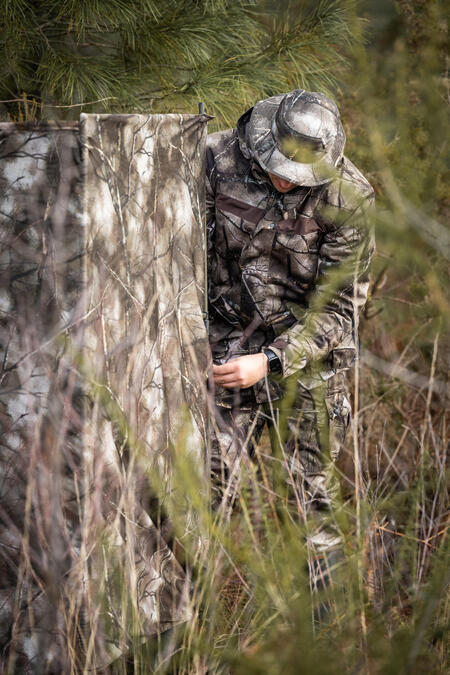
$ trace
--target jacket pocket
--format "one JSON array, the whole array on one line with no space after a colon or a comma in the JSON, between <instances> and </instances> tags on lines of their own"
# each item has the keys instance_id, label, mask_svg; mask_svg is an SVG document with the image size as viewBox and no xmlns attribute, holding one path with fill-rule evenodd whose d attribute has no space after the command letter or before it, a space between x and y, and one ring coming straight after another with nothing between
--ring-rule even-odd
<instances>
[{"instance_id":1,"label":"jacket pocket","mask_svg":"<svg viewBox=\"0 0 450 675\"><path fill-rule=\"evenodd\" d=\"M329 439L329 447L331 458L337 460L344 442L351 420L351 405L344 391L338 391L325 396L325 403L328 417Z\"/></svg>"},{"instance_id":2,"label":"jacket pocket","mask_svg":"<svg viewBox=\"0 0 450 675\"><path fill-rule=\"evenodd\" d=\"M297 253L317 253L320 230L319 226L314 219L301 216L295 219L281 220L275 223L275 244L288 249Z\"/></svg>"},{"instance_id":3,"label":"jacket pocket","mask_svg":"<svg viewBox=\"0 0 450 675\"><path fill-rule=\"evenodd\" d=\"M300 217L296 219L283 220L275 223L275 234L271 256L271 273L288 281L299 282L306 287L313 283L316 275L318 260L319 241L321 232L315 220L310 218Z\"/></svg>"},{"instance_id":4,"label":"jacket pocket","mask_svg":"<svg viewBox=\"0 0 450 675\"><path fill-rule=\"evenodd\" d=\"M351 347L347 347L345 348L337 348L332 350L330 360L333 371L348 370L355 364L356 354L355 348Z\"/></svg>"}]
</instances>

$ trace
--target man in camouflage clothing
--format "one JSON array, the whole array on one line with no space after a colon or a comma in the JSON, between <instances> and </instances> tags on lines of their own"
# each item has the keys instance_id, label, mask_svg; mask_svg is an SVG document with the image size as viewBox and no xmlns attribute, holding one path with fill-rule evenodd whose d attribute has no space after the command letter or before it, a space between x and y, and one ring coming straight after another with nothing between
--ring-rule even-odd
<instances>
[{"instance_id":1,"label":"man in camouflage clothing","mask_svg":"<svg viewBox=\"0 0 450 675\"><path fill-rule=\"evenodd\" d=\"M375 247L369 217L374 196L371 186L355 166L343 155L345 136L336 104L323 94L296 90L260 101L240 117L236 128L209 135L207 143L207 220L209 239L209 284L210 340L214 361L215 410L211 457L214 503L231 506L238 487L242 467L248 461L266 422L271 432L274 453L281 455L285 469L288 502L312 524L306 540L318 559L340 547L339 529L329 522L333 492L329 481L330 467L338 455L350 420L350 406L346 394L345 373L355 361L357 317L367 298L369 265Z\"/></svg>"}]
</instances>

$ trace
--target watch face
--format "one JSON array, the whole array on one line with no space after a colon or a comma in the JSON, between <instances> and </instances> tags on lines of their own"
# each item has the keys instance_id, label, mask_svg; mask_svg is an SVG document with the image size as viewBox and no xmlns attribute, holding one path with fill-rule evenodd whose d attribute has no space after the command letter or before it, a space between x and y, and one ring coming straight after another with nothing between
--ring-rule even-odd
<instances>
[{"instance_id":1,"label":"watch face","mask_svg":"<svg viewBox=\"0 0 450 675\"><path fill-rule=\"evenodd\" d=\"M269 366L269 373L281 373L282 369L280 360L276 354L269 348L264 350L264 352L268 358Z\"/></svg>"}]
</instances>

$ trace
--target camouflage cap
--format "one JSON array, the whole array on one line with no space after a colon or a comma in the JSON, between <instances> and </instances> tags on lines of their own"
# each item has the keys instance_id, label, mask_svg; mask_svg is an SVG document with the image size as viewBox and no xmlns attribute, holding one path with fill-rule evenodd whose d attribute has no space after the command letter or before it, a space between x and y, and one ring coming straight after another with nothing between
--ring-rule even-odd
<instances>
[{"instance_id":1,"label":"camouflage cap","mask_svg":"<svg viewBox=\"0 0 450 675\"><path fill-rule=\"evenodd\" d=\"M279 95L257 102L251 111L250 117L246 125L245 146L264 171L269 172L298 185L315 186L323 184L331 180L335 168L342 157L345 143L345 135L336 104L322 93L295 90L286 94Z\"/></svg>"}]
</instances>

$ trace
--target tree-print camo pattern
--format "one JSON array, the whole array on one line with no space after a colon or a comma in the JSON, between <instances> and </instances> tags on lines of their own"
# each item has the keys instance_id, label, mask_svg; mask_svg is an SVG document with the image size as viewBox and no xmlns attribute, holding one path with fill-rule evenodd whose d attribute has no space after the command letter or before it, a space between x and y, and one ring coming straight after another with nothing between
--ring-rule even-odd
<instances>
[{"instance_id":1,"label":"tree-print camo pattern","mask_svg":"<svg viewBox=\"0 0 450 675\"><path fill-rule=\"evenodd\" d=\"M207 401L204 383L209 364L209 347L202 313L204 301L204 151L207 117L194 115L83 115L81 124L0 124L0 565L0 672L30 673L94 672L138 642L190 618L190 573L176 560L173 533L165 505L174 499L172 460L180 429L190 431L189 446L195 466L203 467ZM191 512L183 505L187 533L192 531ZM164 479L158 492L153 481L158 472Z\"/></svg>"},{"instance_id":2,"label":"tree-print camo pattern","mask_svg":"<svg viewBox=\"0 0 450 675\"><path fill-rule=\"evenodd\" d=\"M241 405L252 405L280 398L290 377L299 378L306 387L311 388L336 373L350 368L355 359L355 317L366 301L369 283L369 267L374 250L372 219L373 190L359 170L344 155L331 182L317 187L297 187L284 195L276 191L269 179L253 159L245 139L249 113L240 118L237 128L211 134L207 140L207 219L209 242L209 287L210 341L215 362L222 363L237 355L260 352L263 346L269 346L280 356L283 371L281 381L270 380L268 388L263 381L241 393ZM215 396L222 405L231 405L229 391L218 389Z\"/></svg>"}]
</instances>

